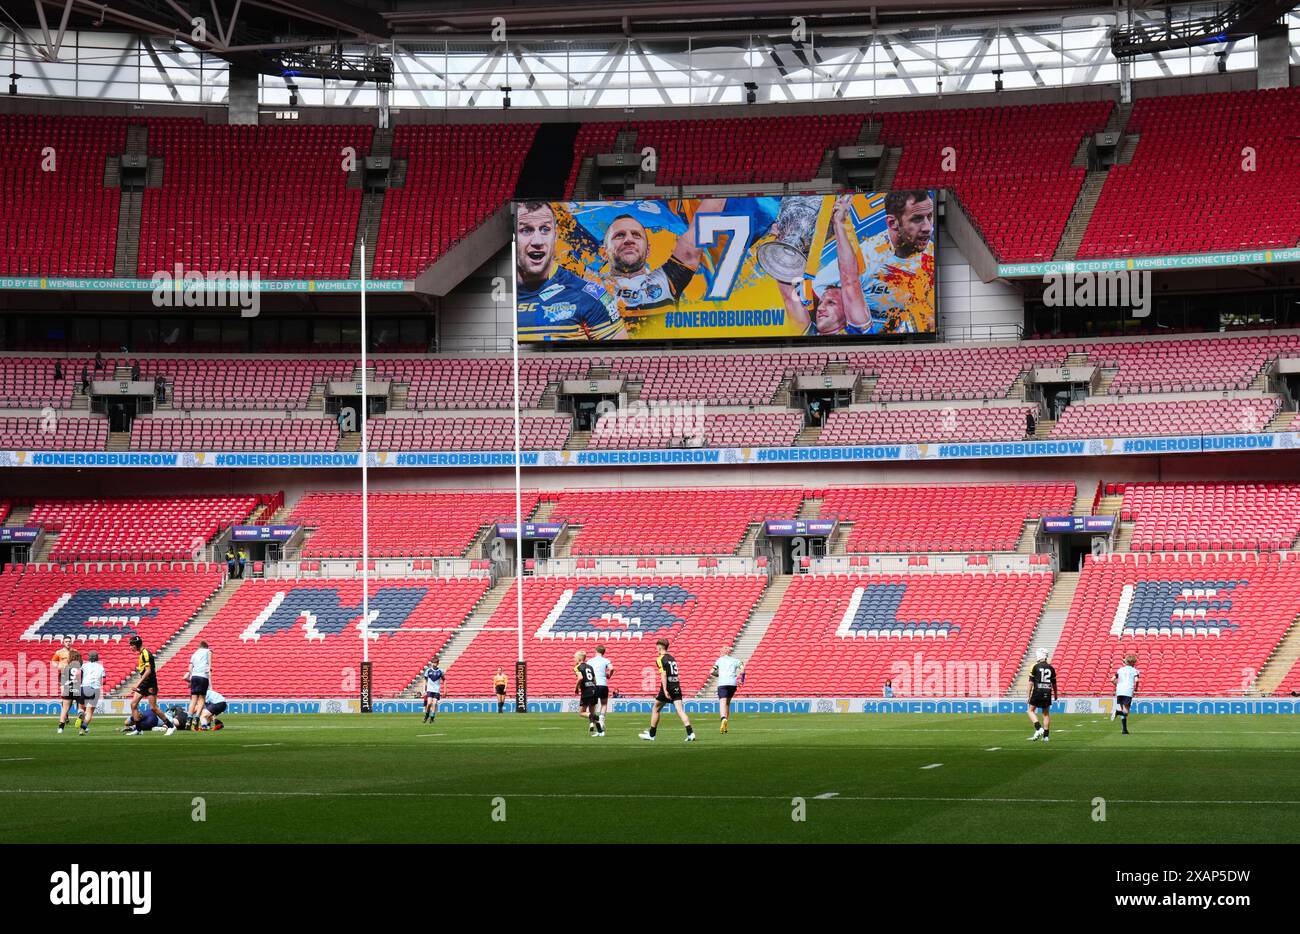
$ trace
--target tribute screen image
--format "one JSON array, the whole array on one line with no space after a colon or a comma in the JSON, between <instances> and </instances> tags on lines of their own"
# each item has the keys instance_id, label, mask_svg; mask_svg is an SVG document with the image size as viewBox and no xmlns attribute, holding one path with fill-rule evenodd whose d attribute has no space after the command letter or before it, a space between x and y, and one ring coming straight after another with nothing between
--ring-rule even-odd
<instances>
[{"instance_id":1,"label":"tribute screen image","mask_svg":"<svg viewBox=\"0 0 1300 934\"><path fill-rule=\"evenodd\" d=\"M517 202L514 207L517 314L520 341L573 341L820 337L827 338L935 332L935 193L915 190L845 195L585 202Z\"/></svg>"}]
</instances>

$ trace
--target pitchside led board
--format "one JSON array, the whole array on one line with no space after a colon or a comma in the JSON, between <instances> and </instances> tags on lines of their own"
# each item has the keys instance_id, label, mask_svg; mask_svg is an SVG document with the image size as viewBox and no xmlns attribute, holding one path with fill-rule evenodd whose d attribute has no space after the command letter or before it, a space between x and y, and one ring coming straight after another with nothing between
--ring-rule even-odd
<instances>
[{"instance_id":1,"label":"pitchside led board","mask_svg":"<svg viewBox=\"0 0 1300 934\"><path fill-rule=\"evenodd\" d=\"M520 341L573 341L820 337L826 338L935 333L935 193L919 190L845 195L590 202L520 202L515 204L515 249L518 327Z\"/></svg>"}]
</instances>

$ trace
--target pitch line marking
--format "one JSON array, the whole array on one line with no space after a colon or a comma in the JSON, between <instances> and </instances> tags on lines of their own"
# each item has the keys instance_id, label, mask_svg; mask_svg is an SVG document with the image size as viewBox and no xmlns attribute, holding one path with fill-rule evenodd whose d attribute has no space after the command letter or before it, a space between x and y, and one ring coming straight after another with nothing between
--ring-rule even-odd
<instances>
[{"instance_id":1,"label":"pitch line marking","mask_svg":"<svg viewBox=\"0 0 1300 934\"><path fill-rule=\"evenodd\" d=\"M14 757L12 758L8 758L0 759L0 762L32 761L33 761L35 757Z\"/></svg>"},{"instance_id":2,"label":"pitch line marking","mask_svg":"<svg viewBox=\"0 0 1300 934\"><path fill-rule=\"evenodd\" d=\"M829 800L834 798L838 796L838 792L829 792L815 796L814 795L814 800Z\"/></svg>"},{"instance_id":3,"label":"pitch line marking","mask_svg":"<svg viewBox=\"0 0 1300 934\"><path fill-rule=\"evenodd\" d=\"M259 743L257 744L242 744L243 748L253 748L277 746L284 745L283 743Z\"/></svg>"},{"instance_id":4,"label":"pitch line marking","mask_svg":"<svg viewBox=\"0 0 1300 934\"><path fill-rule=\"evenodd\" d=\"M929 770L938 768L942 767L943 763L935 763L921 767L921 770Z\"/></svg>"},{"instance_id":5,"label":"pitch line marking","mask_svg":"<svg viewBox=\"0 0 1300 934\"><path fill-rule=\"evenodd\" d=\"M0 789L0 795L65 795L72 794L118 796L126 795L173 796L187 797L192 795L266 798L270 797L337 798L410 798L487 799L491 797L481 792L382 792L260 791L225 790L190 791L119 789L77 789ZM690 794L566 793L506 792L507 797L538 799L674 800L789 801L789 795ZM928 796L865 796L837 794L833 801L889 803L894 802L980 804L1087 804L1089 799L1055 798ZM1300 806L1300 800L1208 799L1121 799L1109 798L1109 802L1122 804L1183 806L1194 805L1217 806Z\"/></svg>"},{"instance_id":6,"label":"pitch line marking","mask_svg":"<svg viewBox=\"0 0 1300 934\"><path fill-rule=\"evenodd\" d=\"M424 737L445 736L445 733L429 733L425 734L417 734L417 737Z\"/></svg>"},{"instance_id":7,"label":"pitch line marking","mask_svg":"<svg viewBox=\"0 0 1300 934\"><path fill-rule=\"evenodd\" d=\"M1003 747L991 747L987 749L985 750L987 751L998 751Z\"/></svg>"}]
</instances>

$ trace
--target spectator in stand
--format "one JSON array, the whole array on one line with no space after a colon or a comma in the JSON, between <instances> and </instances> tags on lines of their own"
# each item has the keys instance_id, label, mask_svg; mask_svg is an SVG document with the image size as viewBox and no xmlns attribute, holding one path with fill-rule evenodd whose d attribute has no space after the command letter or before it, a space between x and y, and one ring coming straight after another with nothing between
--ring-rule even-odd
<instances>
[{"instance_id":1,"label":"spectator in stand","mask_svg":"<svg viewBox=\"0 0 1300 934\"><path fill-rule=\"evenodd\" d=\"M883 697L888 698L893 698L893 693L892 680L887 680L884 685L883 692Z\"/></svg>"},{"instance_id":2,"label":"spectator in stand","mask_svg":"<svg viewBox=\"0 0 1300 934\"><path fill-rule=\"evenodd\" d=\"M64 374L61 361L56 359L54 370L54 379L61 382L64 378Z\"/></svg>"},{"instance_id":3,"label":"spectator in stand","mask_svg":"<svg viewBox=\"0 0 1300 934\"><path fill-rule=\"evenodd\" d=\"M132 381L140 381L141 377L141 367L139 361L137 360L132 362L131 371L131 377Z\"/></svg>"},{"instance_id":4,"label":"spectator in stand","mask_svg":"<svg viewBox=\"0 0 1300 934\"><path fill-rule=\"evenodd\" d=\"M97 351L94 360L94 369L97 374L103 371L105 367L105 362L101 351Z\"/></svg>"},{"instance_id":5,"label":"spectator in stand","mask_svg":"<svg viewBox=\"0 0 1300 934\"><path fill-rule=\"evenodd\" d=\"M1029 411L1026 416L1026 428L1027 436L1032 438L1034 436L1036 429L1036 419L1032 411Z\"/></svg>"},{"instance_id":6,"label":"spectator in stand","mask_svg":"<svg viewBox=\"0 0 1300 934\"><path fill-rule=\"evenodd\" d=\"M88 368L83 364L81 372L81 389L83 393L88 395L90 390L90 380Z\"/></svg>"},{"instance_id":7,"label":"spectator in stand","mask_svg":"<svg viewBox=\"0 0 1300 934\"><path fill-rule=\"evenodd\" d=\"M242 580L245 576L245 572L249 559L249 555L247 549L241 549L238 554L238 577Z\"/></svg>"},{"instance_id":8,"label":"spectator in stand","mask_svg":"<svg viewBox=\"0 0 1300 934\"><path fill-rule=\"evenodd\" d=\"M238 578L238 561L236 553L233 546L227 548L226 557L227 570L229 578Z\"/></svg>"},{"instance_id":9,"label":"spectator in stand","mask_svg":"<svg viewBox=\"0 0 1300 934\"><path fill-rule=\"evenodd\" d=\"M156 401L160 404L165 402L166 388L164 377L160 374L155 377L154 385Z\"/></svg>"}]
</instances>

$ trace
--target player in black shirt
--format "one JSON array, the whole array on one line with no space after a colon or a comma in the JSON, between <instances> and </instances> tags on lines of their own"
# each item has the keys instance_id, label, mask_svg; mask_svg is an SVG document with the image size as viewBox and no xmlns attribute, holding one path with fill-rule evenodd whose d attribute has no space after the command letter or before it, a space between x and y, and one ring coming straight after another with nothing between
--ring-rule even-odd
<instances>
[{"instance_id":1,"label":"player in black shirt","mask_svg":"<svg viewBox=\"0 0 1300 934\"><path fill-rule=\"evenodd\" d=\"M654 702L649 729L639 734L639 738L650 741L655 739L662 708L669 705L675 708L685 727L686 733L686 742L693 742L696 738L689 718L685 712L677 662L668 652L669 640L661 638L656 643L658 654L656 665L660 682L660 688Z\"/></svg>"},{"instance_id":2,"label":"player in black shirt","mask_svg":"<svg viewBox=\"0 0 1300 934\"><path fill-rule=\"evenodd\" d=\"M137 705L142 698L148 700L148 705L159 720L168 725L168 736L175 730L175 725L159 706L157 697L158 693L157 664L154 654L143 646L142 639L138 634L133 634L128 641L131 648L138 653L138 673L142 676L130 695L129 708L135 721L140 721L141 715Z\"/></svg>"},{"instance_id":3,"label":"player in black shirt","mask_svg":"<svg viewBox=\"0 0 1300 934\"><path fill-rule=\"evenodd\" d=\"M1057 695L1057 674L1055 668L1049 663L1047 650L1041 648L1037 653L1037 659L1030 673L1030 690L1028 702L1028 715L1035 728L1035 734L1029 740L1049 742L1050 737L1050 708ZM1041 710L1042 720L1041 725L1034 709Z\"/></svg>"},{"instance_id":4,"label":"player in black shirt","mask_svg":"<svg viewBox=\"0 0 1300 934\"><path fill-rule=\"evenodd\" d=\"M591 665L586 662L586 652L581 650L575 653L574 673L577 679L575 691L580 697L579 706L580 712L586 712L589 722L589 735L599 737L605 736L603 725L600 721L598 710L599 704L595 672Z\"/></svg>"}]
</instances>

